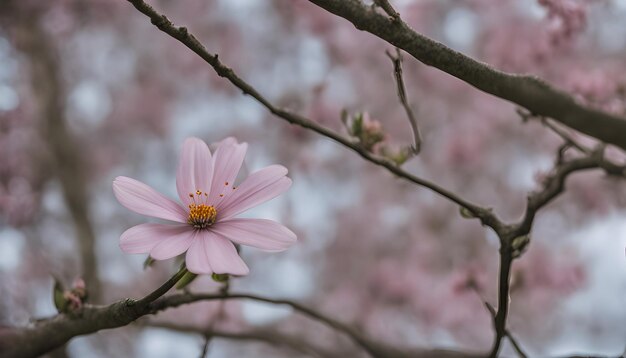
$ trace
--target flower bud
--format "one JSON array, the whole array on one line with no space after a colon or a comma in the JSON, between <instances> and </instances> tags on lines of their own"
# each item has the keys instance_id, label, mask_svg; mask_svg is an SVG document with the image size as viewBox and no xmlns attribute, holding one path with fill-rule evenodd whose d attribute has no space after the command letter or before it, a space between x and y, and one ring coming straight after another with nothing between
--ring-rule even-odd
<instances>
[{"instance_id":1,"label":"flower bud","mask_svg":"<svg viewBox=\"0 0 626 358\"><path fill-rule=\"evenodd\" d=\"M229 279L229 275L227 274L219 274L213 273L211 276L214 281L221 283L227 282Z\"/></svg>"},{"instance_id":2,"label":"flower bud","mask_svg":"<svg viewBox=\"0 0 626 358\"><path fill-rule=\"evenodd\" d=\"M153 265L152 264L157 260L155 260L150 256L148 256L144 262L143 265L144 270L145 270Z\"/></svg>"},{"instance_id":3,"label":"flower bud","mask_svg":"<svg viewBox=\"0 0 626 358\"><path fill-rule=\"evenodd\" d=\"M514 238L511 243L512 253L512 258L517 258L521 256L525 251L529 242L530 242L530 236L526 235L525 235Z\"/></svg>"},{"instance_id":4,"label":"flower bud","mask_svg":"<svg viewBox=\"0 0 626 358\"><path fill-rule=\"evenodd\" d=\"M81 278L76 278L73 283L73 287L71 291L72 293L78 297L81 301L81 302L85 302L87 300L88 294L84 280Z\"/></svg>"},{"instance_id":5,"label":"flower bud","mask_svg":"<svg viewBox=\"0 0 626 358\"><path fill-rule=\"evenodd\" d=\"M56 308L59 313L63 313L67 311L68 303L67 299L65 297L64 292L64 288L60 281L56 277L53 290L53 298L54 304Z\"/></svg>"},{"instance_id":6,"label":"flower bud","mask_svg":"<svg viewBox=\"0 0 626 358\"><path fill-rule=\"evenodd\" d=\"M460 207L460 216L466 219L472 219L477 217L468 209L469 208L464 207Z\"/></svg>"}]
</instances>

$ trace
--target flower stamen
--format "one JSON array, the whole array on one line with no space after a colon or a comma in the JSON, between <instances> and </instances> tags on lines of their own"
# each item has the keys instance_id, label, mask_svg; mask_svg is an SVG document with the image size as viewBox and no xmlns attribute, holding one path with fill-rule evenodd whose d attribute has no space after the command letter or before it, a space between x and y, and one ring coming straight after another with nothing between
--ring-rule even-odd
<instances>
[{"instance_id":1,"label":"flower stamen","mask_svg":"<svg viewBox=\"0 0 626 358\"><path fill-rule=\"evenodd\" d=\"M216 220L217 214L217 210L213 206L202 204L193 204L193 203L189 205L189 216L187 222L195 228L199 229L203 229L214 224Z\"/></svg>"},{"instance_id":2,"label":"flower stamen","mask_svg":"<svg viewBox=\"0 0 626 358\"><path fill-rule=\"evenodd\" d=\"M197 195L197 199L191 192L188 196L193 199L193 202L188 205L189 210L189 214L187 222L195 228L198 229L203 229L214 224L217 216L217 212L214 206L203 203L202 196L208 197L208 194L199 190L196 190L195 195Z\"/></svg>"}]
</instances>

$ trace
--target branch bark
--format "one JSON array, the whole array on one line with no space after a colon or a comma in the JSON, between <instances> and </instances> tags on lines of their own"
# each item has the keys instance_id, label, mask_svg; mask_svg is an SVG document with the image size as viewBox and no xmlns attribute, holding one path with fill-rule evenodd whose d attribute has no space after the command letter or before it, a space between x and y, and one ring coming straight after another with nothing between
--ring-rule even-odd
<instances>
[{"instance_id":1,"label":"branch bark","mask_svg":"<svg viewBox=\"0 0 626 358\"><path fill-rule=\"evenodd\" d=\"M51 318L36 321L31 327L0 330L0 352L3 357L12 358L37 357L67 342L74 337L94 333L101 330L125 326L143 316L157 313L163 310L200 301L216 300L245 299L280 305L288 305L295 310L336 330L344 333L373 357L409 357L401 351L373 341L351 327L312 309L295 302L288 300L275 299L247 294L197 294L185 293L162 297L153 300L155 292L162 294L176 283L171 278L162 286L141 300L125 299L106 306L85 305L80 309L68 314L59 314Z\"/></svg>"},{"instance_id":2,"label":"branch bark","mask_svg":"<svg viewBox=\"0 0 626 358\"><path fill-rule=\"evenodd\" d=\"M506 335L507 331L506 324L508 314L509 302L510 280L511 265L513 260L511 247L510 246L510 240L501 239L499 276L498 297L498 308L496 313L494 316L494 329L496 333L491 351L489 355L490 358L496 358L498 354L503 339Z\"/></svg>"},{"instance_id":3,"label":"branch bark","mask_svg":"<svg viewBox=\"0 0 626 358\"><path fill-rule=\"evenodd\" d=\"M290 334L286 334L275 331L261 330L253 330L236 332L214 329L207 330L191 326L169 323L151 322L144 325L147 327L159 328L171 330L179 332L208 336L233 340L254 341L264 342L273 346L282 346L301 353L316 357L325 358L339 358L345 356L314 345L310 343L305 339Z\"/></svg>"},{"instance_id":4,"label":"branch bark","mask_svg":"<svg viewBox=\"0 0 626 358\"><path fill-rule=\"evenodd\" d=\"M411 126L412 132L413 130L414 144L412 150L413 154L416 155L421 151L422 140L418 125L417 120L407 98L406 89L404 83L403 77L402 62L403 60L400 49L396 48L396 56L392 55L389 51L386 51L387 56L391 59L394 67L394 77L396 81L398 98L406 113Z\"/></svg>"},{"instance_id":5,"label":"branch bark","mask_svg":"<svg viewBox=\"0 0 626 358\"><path fill-rule=\"evenodd\" d=\"M570 95L552 86L536 77L502 72L447 47L416 32L400 19L391 18L375 11L358 0L308 0L312 3L330 12L351 22L356 28L370 33L405 51L421 62L454 76L482 91L524 107L533 114L553 118L561 123L604 142L626 149L626 119L585 106L579 103Z\"/></svg>"},{"instance_id":6,"label":"branch bark","mask_svg":"<svg viewBox=\"0 0 626 358\"><path fill-rule=\"evenodd\" d=\"M516 236L526 235L530 232L536 213L542 208L548 204L562 193L565 188L565 181L570 174L581 171L600 168L608 175L623 177L626 173L626 166L616 164L604 158L602 149L593 152L587 156L571 160L558 164L550 175L544 181L544 187L540 190L534 192L529 195L527 201L527 207L523 218L520 223L516 225Z\"/></svg>"}]
</instances>

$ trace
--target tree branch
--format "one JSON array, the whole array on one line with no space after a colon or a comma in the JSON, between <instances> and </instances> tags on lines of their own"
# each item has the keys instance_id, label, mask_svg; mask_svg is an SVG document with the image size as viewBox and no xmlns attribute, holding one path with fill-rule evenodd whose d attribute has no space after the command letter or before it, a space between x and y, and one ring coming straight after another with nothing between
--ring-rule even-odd
<instances>
[{"instance_id":1,"label":"tree branch","mask_svg":"<svg viewBox=\"0 0 626 358\"><path fill-rule=\"evenodd\" d=\"M626 150L626 119L579 104L571 95L555 88L536 77L502 72L447 47L416 32L400 19L391 19L373 10L358 0L308 0L311 2L338 16L350 21L357 29L366 31L405 51L424 64L434 67L462 80L480 90L524 107L535 115L550 117L576 130Z\"/></svg>"},{"instance_id":2,"label":"tree branch","mask_svg":"<svg viewBox=\"0 0 626 358\"><path fill-rule=\"evenodd\" d=\"M35 357L43 354L65 343L74 337L93 333L101 330L125 326L143 316L157 313L163 310L200 301L216 300L245 299L280 305L288 305L297 311L334 329L344 333L373 357L403 356L401 351L370 340L353 328L314 310L293 301L269 298L247 294L197 294L185 293L162 297L145 304L140 303L150 301L156 292L164 292L164 287L170 285L172 278L168 282L141 300L125 299L106 306L86 305L79 309L68 314L59 314L50 318L36 321L31 327L0 330L0 352L3 357Z\"/></svg>"},{"instance_id":3,"label":"tree branch","mask_svg":"<svg viewBox=\"0 0 626 358\"><path fill-rule=\"evenodd\" d=\"M520 358L527 358L527 356L517 341L509 330L505 328L505 336L509 339L515 350L518 354ZM472 287L477 295L481 300L487 309L491 316L495 323L495 320L497 313L494 307L490 303L483 299L478 290L474 285Z\"/></svg>"},{"instance_id":4,"label":"tree branch","mask_svg":"<svg viewBox=\"0 0 626 358\"><path fill-rule=\"evenodd\" d=\"M153 303L152 310L156 312L166 308L174 307L199 301L221 299L221 300L238 299L248 299L278 305L286 305L291 307L297 311L313 319L321 322L331 328L344 333L352 339L356 344L360 346L374 357L378 357L385 356L380 353L385 350L365 337L353 328L343 323L293 301L281 299L274 299L246 294L231 294L227 295L221 294L180 294L161 298Z\"/></svg>"},{"instance_id":5,"label":"tree branch","mask_svg":"<svg viewBox=\"0 0 626 358\"><path fill-rule=\"evenodd\" d=\"M396 56L392 55L389 51L386 51L387 56L391 59L394 67L394 75L397 85L397 91L398 97L407 115L413 132L414 142L412 149L414 155L416 155L420 152L422 141L421 136L416 118L407 98L403 77L402 64L402 58L401 51L396 47Z\"/></svg>"},{"instance_id":6,"label":"tree branch","mask_svg":"<svg viewBox=\"0 0 626 358\"><path fill-rule=\"evenodd\" d=\"M499 280L498 291L498 308L496 313L494 316L494 327L496 335L494 341L493 346L489 355L490 358L496 358L501 345L502 340L507 334L506 322L508 314L509 302L510 276L511 267L513 259L512 252L510 244L510 240L505 240L501 239L500 258Z\"/></svg>"},{"instance_id":7,"label":"tree branch","mask_svg":"<svg viewBox=\"0 0 626 358\"><path fill-rule=\"evenodd\" d=\"M532 193L528 196L526 211L522 220L515 228L516 236L526 235L530 232L535 215L540 209L549 203L564 191L566 178L572 173L580 171L599 168L604 170L609 175L624 177L626 170L626 166L616 164L604 158L602 147L592 153L588 156L571 160L558 164L550 175L544 181L544 185L542 189Z\"/></svg>"},{"instance_id":8,"label":"tree branch","mask_svg":"<svg viewBox=\"0 0 626 358\"><path fill-rule=\"evenodd\" d=\"M186 333L196 334L204 336L208 334L212 337L222 338L234 340L253 341L258 341L267 343L274 346L283 346L298 352L316 357L327 358L338 358L344 356L329 351L323 348L315 346L306 340L296 336L280 333L275 331L261 330L253 330L242 332L232 332L215 329L206 330L191 326L170 323L152 322L143 324L144 327L161 328Z\"/></svg>"}]
</instances>

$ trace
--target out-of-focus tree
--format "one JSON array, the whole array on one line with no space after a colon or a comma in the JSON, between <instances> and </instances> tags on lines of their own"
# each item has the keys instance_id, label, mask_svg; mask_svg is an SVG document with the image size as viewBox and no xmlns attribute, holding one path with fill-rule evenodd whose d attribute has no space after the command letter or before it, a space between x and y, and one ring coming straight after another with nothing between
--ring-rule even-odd
<instances>
[{"instance_id":1,"label":"out-of-focus tree","mask_svg":"<svg viewBox=\"0 0 626 358\"><path fill-rule=\"evenodd\" d=\"M624 178L626 9L620 0L151 1L158 14L168 19L145 18L153 11L140 1L63 0L54 2L5 0L0 4L0 353L15 343L36 346L36 342L58 339L64 343L68 338L107 328L117 329L74 339L51 356L468 356L526 354L532 356L573 354L579 351L617 355L624 349ZM226 291L223 283L202 275L183 291L164 296L137 311L91 306L142 296L160 286L178 267L172 262L156 262L144 270L143 259L119 254L118 239L123 231L142 220L116 203L110 183L119 174L138 178L175 198L174 176L179 148L185 137L196 136L211 144L233 135L251 146L243 171L252 172L275 161L289 168L294 185L287 195L253 211L251 215L280 220L298 234L298 243L288 252L270 255L243 248L242 253L252 273L242 278L231 277ZM57 292L66 299L80 297L71 282L84 279L89 301L39 324L31 319L54 316L53 275L62 286ZM467 63L460 53L510 73L531 74L560 90ZM413 176L444 187L463 202L448 199L416 185ZM406 112L413 112L423 142L417 155L410 149L416 139ZM69 333L65 340L53 335L46 323L58 324ZM426 37L411 48L404 42L414 31ZM400 75L390 58L402 54ZM512 265L504 286L501 281L503 266ZM571 113L589 114L588 121L572 119ZM237 292L250 293L252 300L236 299ZM139 317L176 306L149 319ZM259 297L277 297L279 301L259 302ZM90 318L106 323L90 327ZM445 52L439 42L459 52ZM402 86L406 103L397 98Z\"/></svg>"}]
</instances>

